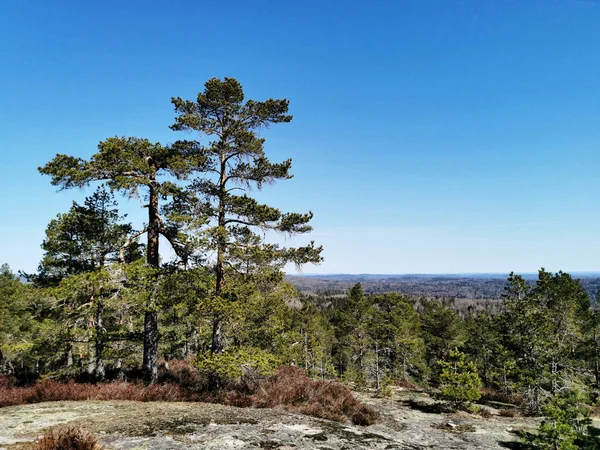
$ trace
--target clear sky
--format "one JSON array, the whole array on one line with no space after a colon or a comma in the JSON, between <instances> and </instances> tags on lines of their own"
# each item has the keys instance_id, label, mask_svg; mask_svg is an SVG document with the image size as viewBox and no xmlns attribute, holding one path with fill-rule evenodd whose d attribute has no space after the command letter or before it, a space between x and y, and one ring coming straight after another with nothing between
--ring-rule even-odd
<instances>
[{"instance_id":1,"label":"clear sky","mask_svg":"<svg viewBox=\"0 0 600 450\"><path fill-rule=\"evenodd\" d=\"M81 192L58 192L36 170L59 152L89 158L99 141L113 135L133 135L167 143L183 137L167 129L174 117L170 96L193 99L208 78L230 76L241 81L249 98L288 97L295 120L266 130L266 150L272 161L293 157L295 179L264 189L259 198L285 210L315 212L313 239L324 246L324 264L304 267L306 273L436 273L534 271L543 266L550 270L600 271L600 2L573 0L205 1L33 1L5 0L0 3L0 262L8 262L13 269L34 270L41 255L40 245L48 221L85 195Z\"/></svg>"}]
</instances>

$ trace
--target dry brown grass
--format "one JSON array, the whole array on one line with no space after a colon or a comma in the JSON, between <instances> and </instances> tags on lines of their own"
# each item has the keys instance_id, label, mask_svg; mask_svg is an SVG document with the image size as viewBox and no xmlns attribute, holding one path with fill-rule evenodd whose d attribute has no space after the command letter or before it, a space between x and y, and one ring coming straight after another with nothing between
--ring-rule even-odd
<instances>
[{"instance_id":1,"label":"dry brown grass","mask_svg":"<svg viewBox=\"0 0 600 450\"><path fill-rule=\"evenodd\" d=\"M95 384L42 380L30 386L16 387L9 381L0 381L0 407L52 401L121 400L127 400L147 402L156 401L170 402L179 401L199 401L223 404L240 407L277 408L341 422L350 422L360 425L369 425L377 420L377 412L355 399L351 391L342 384L332 381L313 381L298 367L283 367L273 376L264 380L245 380L228 383L223 389L216 391L207 390L206 377L188 363L181 361L170 361L167 366L161 369L160 383L149 385L137 382L112 382Z\"/></svg>"},{"instance_id":2,"label":"dry brown grass","mask_svg":"<svg viewBox=\"0 0 600 450\"><path fill-rule=\"evenodd\" d=\"M476 407L475 407L473 413L485 419L489 419L492 417L492 413L487 409L483 407L478 406Z\"/></svg>"},{"instance_id":3,"label":"dry brown grass","mask_svg":"<svg viewBox=\"0 0 600 450\"><path fill-rule=\"evenodd\" d=\"M97 441L95 436L82 428L74 427L66 427L48 431L44 435L44 436L32 444L30 450L102 450L103 448Z\"/></svg>"},{"instance_id":4,"label":"dry brown grass","mask_svg":"<svg viewBox=\"0 0 600 450\"><path fill-rule=\"evenodd\" d=\"M192 394L187 392L175 384L156 384L147 386L141 383L116 382L93 384L69 382L65 383L50 380L42 380L31 386L21 387L0 387L0 407L23 404L53 401L111 400L156 401L185 401L196 400Z\"/></svg>"}]
</instances>

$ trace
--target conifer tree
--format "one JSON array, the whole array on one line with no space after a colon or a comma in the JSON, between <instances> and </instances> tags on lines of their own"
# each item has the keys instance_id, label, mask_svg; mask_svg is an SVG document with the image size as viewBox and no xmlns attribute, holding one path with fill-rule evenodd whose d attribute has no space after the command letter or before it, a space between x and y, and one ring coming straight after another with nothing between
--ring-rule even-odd
<instances>
[{"instance_id":1,"label":"conifer tree","mask_svg":"<svg viewBox=\"0 0 600 450\"><path fill-rule=\"evenodd\" d=\"M99 143L97 152L88 160L58 153L54 159L38 170L43 174L51 176L51 183L63 189L85 186L94 181L105 182L111 190L121 191L132 197L143 196L148 200L144 207L148 209L148 221L144 229L132 235L121 247L121 256L124 260L124 251L142 234L147 233L147 265L154 269L159 268L159 235L165 236L176 251L184 258L187 250L185 243L160 215L159 200L177 196L182 189L173 180L185 178L193 168L201 165L195 148L190 148L184 143L177 142L170 146L166 146L143 139L132 137L111 137ZM144 346L143 369L145 381L156 382L157 370L156 366L158 350L158 313L155 296L151 296L146 307L144 325Z\"/></svg>"},{"instance_id":2,"label":"conifer tree","mask_svg":"<svg viewBox=\"0 0 600 450\"><path fill-rule=\"evenodd\" d=\"M358 377L364 377L365 361L370 343L370 337L368 331L369 320L372 312L372 305L364 294L361 283L356 283L350 290L347 295L334 311L332 321L335 331L336 343L333 349L333 355L338 372L342 374L349 370L355 371Z\"/></svg>"},{"instance_id":3,"label":"conifer tree","mask_svg":"<svg viewBox=\"0 0 600 450\"><path fill-rule=\"evenodd\" d=\"M457 408L468 406L472 402L478 400L480 396L479 388L481 383L478 374L477 368L473 362L467 361L464 353L454 349L449 352L446 360L438 362L440 370L439 378L440 384L440 398L451 403L451 405Z\"/></svg>"},{"instance_id":4,"label":"conifer tree","mask_svg":"<svg viewBox=\"0 0 600 450\"><path fill-rule=\"evenodd\" d=\"M96 191L85 199L83 206L74 202L68 213L60 214L48 224L46 231L46 238L42 244L42 248L45 252L38 268L38 274L29 277L38 285L55 285L65 276L89 272L104 267L107 263L118 260L121 248L132 233L132 224L120 222L126 217L119 214L114 196L103 187L99 187ZM127 250L126 259L129 261L141 256L138 242L133 242Z\"/></svg>"},{"instance_id":5,"label":"conifer tree","mask_svg":"<svg viewBox=\"0 0 600 450\"><path fill-rule=\"evenodd\" d=\"M581 364L575 351L584 341L585 322L590 306L589 298L578 280L574 280L570 275L562 272L554 274L540 269L536 286L529 286L522 277L514 274L510 275L504 303L505 309L502 319L507 346L515 355L518 379L532 412L539 412L545 398L558 392L569 386L576 375L577 369Z\"/></svg>"},{"instance_id":6,"label":"conifer tree","mask_svg":"<svg viewBox=\"0 0 600 450\"><path fill-rule=\"evenodd\" d=\"M187 141L185 146L196 149L203 156L202 165L197 168L202 174L193 181L190 191L198 216L206 217L209 225L210 248L216 250L215 273L215 294L217 298L223 297L226 289L226 273L250 273L257 261L264 267L274 265L279 268L289 261L298 265L310 262L321 262L321 249L313 244L298 248L285 248L278 245L264 243L260 233L271 230L293 235L307 233L313 229L308 225L313 213L283 213L277 208L260 203L249 195L251 189L271 184L277 181L290 179L291 159L278 163L271 163L264 153L264 138L260 137L260 130L272 124L290 122L292 118L288 113L288 101L284 99L269 99L265 101L245 100L241 84L233 78L218 79L213 77L205 83L204 91L199 93L195 101L184 100L179 97L171 99L177 115L171 128L176 131L192 131L209 140L202 145L195 141ZM224 350L223 315L216 314L213 321L212 352L219 353Z\"/></svg>"},{"instance_id":7,"label":"conifer tree","mask_svg":"<svg viewBox=\"0 0 600 450\"><path fill-rule=\"evenodd\" d=\"M462 346L465 337L462 322L455 312L447 308L439 300L431 300L426 303L421 318L421 326L425 343L427 362L431 368L435 368L438 361L446 358L452 349Z\"/></svg>"}]
</instances>

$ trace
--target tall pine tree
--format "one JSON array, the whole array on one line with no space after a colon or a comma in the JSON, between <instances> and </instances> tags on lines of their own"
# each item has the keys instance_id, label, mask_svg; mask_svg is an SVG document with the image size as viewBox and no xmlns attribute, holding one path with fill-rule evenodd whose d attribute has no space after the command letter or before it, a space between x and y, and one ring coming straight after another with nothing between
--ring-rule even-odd
<instances>
[{"instance_id":1,"label":"tall pine tree","mask_svg":"<svg viewBox=\"0 0 600 450\"><path fill-rule=\"evenodd\" d=\"M195 148L179 142L166 146L143 139L132 137L111 137L99 143L97 152L88 160L58 153L54 159L38 170L43 174L51 176L51 183L62 189L85 186L94 181L104 181L111 190L117 190L139 198L142 194L148 202L143 205L148 211L148 221L144 229L134 234L122 245L124 250L142 234L147 233L147 265L154 269L159 268L159 235L165 236L172 245L175 251L185 257L186 245L160 215L159 200L176 197L182 190L173 180L185 178L192 169L201 165ZM155 296L150 296L146 307L144 323L144 345L143 370L145 381L154 382L157 376L158 332L158 312Z\"/></svg>"},{"instance_id":2,"label":"tall pine tree","mask_svg":"<svg viewBox=\"0 0 600 450\"><path fill-rule=\"evenodd\" d=\"M175 122L171 127L175 131L193 131L209 139L203 146L197 141L188 141L185 147L196 148L203 157L199 170L204 173L193 182L190 190L198 215L207 218L209 226L210 247L216 251L215 272L216 276L215 295L218 299L224 295L226 287L226 273L248 275L248 271L257 261L263 266L275 265L279 268L291 261L298 265L310 262L317 263L321 261L321 247L315 247L314 243L298 248L286 248L273 244L265 244L261 233L270 230L293 235L307 233L313 229L308 225L313 213L283 213L277 208L260 203L249 195L252 188L261 188L277 181L290 179L291 158L278 164L270 162L264 152L264 139L259 136L260 130L272 124L289 122L292 118L288 113L288 101L284 99L269 99L265 101L244 100L242 85L233 78L218 79L213 78L205 83L204 91L198 94L195 101L184 100L180 97L171 99L177 114ZM211 351L219 354L224 350L223 315L216 314L213 321Z\"/></svg>"}]
</instances>

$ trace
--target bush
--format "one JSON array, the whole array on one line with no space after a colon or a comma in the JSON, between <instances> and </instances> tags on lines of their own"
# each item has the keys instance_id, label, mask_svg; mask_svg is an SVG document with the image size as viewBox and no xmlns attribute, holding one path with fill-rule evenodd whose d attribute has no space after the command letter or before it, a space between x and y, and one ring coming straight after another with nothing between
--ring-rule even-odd
<instances>
[{"instance_id":1,"label":"bush","mask_svg":"<svg viewBox=\"0 0 600 450\"><path fill-rule=\"evenodd\" d=\"M519 414L519 412L515 409L511 409L506 408L498 410L498 414L502 417L509 417L513 418L518 416Z\"/></svg>"},{"instance_id":2,"label":"bush","mask_svg":"<svg viewBox=\"0 0 600 450\"><path fill-rule=\"evenodd\" d=\"M178 385L170 383L164 384L156 384L147 386L141 383L116 382L96 384L87 384L70 382L64 383L51 380L42 380L31 386L23 387L0 387L0 407L52 401L112 400L155 401L187 401L200 399L194 393L186 391Z\"/></svg>"},{"instance_id":3,"label":"bush","mask_svg":"<svg viewBox=\"0 0 600 450\"><path fill-rule=\"evenodd\" d=\"M31 450L102 450L103 447L98 443L94 435L81 428L73 427L61 428L57 430L51 430L46 432L43 437L33 443Z\"/></svg>"},{"instance_id":4,"label":"bush","mask_svg":"<svg viewBox=\"0 0 600 450\"><path fill-rule=\"evenodd\" d=\"M382 380L381 380L379 388L377 393L380 397L385 398L391 399L393 396L393 392L392 387L394 384L394 380L390 372L386 370L386 373Z\"/></svg>"},{"instance_id":5,"label":"bush","mask_svg":"<svg viewBox=\"0 0 600 450\"><path fill-rule=\"evenodd\" d=\"M408 390L409 390L419 391L423 389L420 386L413 382L407 379L394 379L394 384L398 387Z\"/></svg>"},{"instance_id":6,"label":"bush","mask_svg":"<svg viewBox=\"0 0 600 450\"><path fill-rule=\"evenodd\" d=\"M6 375L0 375L0 389L4 389L13 387L16 383L14 382L17 381L13 377Z\"/></svg>"},{"instance_id":7,"label":"bush","mask_svg":"<svg viewBox=\"0 0 600 450\"><path fill-rule=\"evenodd\" d=\"M588 447L585 442L591 440L589 431L592 423L588 409L582 407L582 397L577 391L570 391L564 394L557 395L551 399L541 408L545 417L539 426L537 436L526 436L523 441L533 443L535 448L553 450L576 450L580 448L598 448L594 445Z\"/></svg>"},{"instance_id":8,"label":"bush","mask_svg":"<svg viewBox=\"0 0 600 450\"><path fill-rule=\"evenodd\" d=\"M523 395L516 395L508 392L492 389L486 388L481 390L481 400L492 402L503 403L513 405L520 406L524 405L525 401Z\"/></svg>"},{"instance_id":9,"label":"bush","mask_svg":"<svg viewBox=\"0 0 600 450\"><path fill-rule=\"evenodd\" d=\"M209 381L207 375L201 372L188 361L184 360L171 360L160 363L158 371L158 382L166 384L175 384L179 386L183 389L189 392L198 393L206 392L209 388Z\"/></svg>"},{"instance_id":10,"label":"bush","mask_svg":"<svg viewBox=\"0 0 600 450\"><path fill-rule=\"evenodd\" d=\"M160 383L147 386L141 383L115 382L94 384L69 382L65 383L51 380L44 380L27 387L15 387L7 382L0 385L0 407L49 401L120 400L127 400L148 402L153 401L202 401L225 404L240 407L280 408L300 413L343 422L351 422L364 426L375 422L377 413L355 399L350 390L341 384L330 381L314 381L308 378L302 370L296 367L285 367L269 378L248 371L239 380L225 380L221 388L213 391L208 390L205 375L197 369L184 361L170 361L162 365L160 372Z\"/></svg>"},{"instance_id":11,"label":"bush","mask_svg":"<svg viewBox=\"0 0 600 450\"><path fill-rule=\"evenodd\" d=\"M448 361L442 361L439 363L441 371L439 376L440 384L440 389L439 398L448 401L454 408L465 408L474 401L478 400L481 396L479 389L481 384L478 373L477 368L473 362L467 362L465 358L465 354L455 349L449 353Z\"/></svg>"},{"instance_id":12,"label":"bush","mask_svg":"<svg viewBox=\"0 0 600 450\"><path fill-rule=\"evenodd\" d=\"M239 381L244 377L250 377L265 376L273 373L281 363L277 357L270 353L263 350L250 348L248 349L238 349L227 352L199 357L196 364L199 370L207 376L212 388L219 388L232 381Z\"/></svg>"},{"instance_id":13,"label":"bush","mask_svg":"<svg viewBox=\"0 0 600 450\"><path fill-rule=\"evenodd\" d=\"M340 383L329 381L316 381L309 379L303 371L296 367L283 367L272 377L262 384L256 394L251 397L252 407L267 408L281 407L286 410L341 422L351 422L358 425L370 425L376 421L378 414L372 409L355 399L351 391Z\"/></svg>"},{"instance_id":14,"label":"bush","mask_svg":"<svg viewBox=\"0 0 600 450\"><path fill-rule=\"evenodd\" d=\"M482 407L476 407L473 409L473 413L485 419L488 419L492 417L492 413L486 408Z\"/></svg>"}]
</instances>

